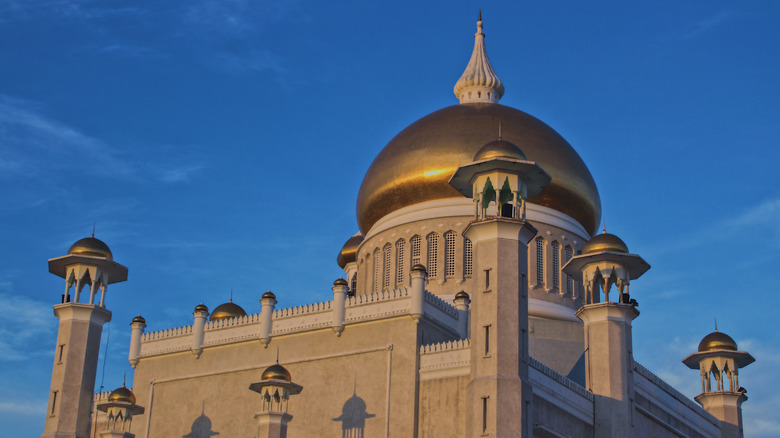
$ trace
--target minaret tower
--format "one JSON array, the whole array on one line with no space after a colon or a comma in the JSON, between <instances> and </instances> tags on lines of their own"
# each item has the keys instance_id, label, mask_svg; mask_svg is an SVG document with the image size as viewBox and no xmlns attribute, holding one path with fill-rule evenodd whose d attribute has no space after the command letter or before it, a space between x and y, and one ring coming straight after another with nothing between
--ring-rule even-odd
<instances>
[{"instance_id":1,"label":"minaret tower","mask_svg":"<svg viewBox=\"0 0 780 438\"><path fill-rule=\"evenodd\" d=\"M684 359L683 363L692 369L699 369L702 382L702 393L695 398L706 410L721 421L721 438L743 438L742 412L741 405L747 398L745 389L739 386L738 370L754 362L754 358L747 352L739 351L736 342L729 336L716 330L703 338L698 347L698 352L691 355Z\"/></svg>"},{"instance_id":2,"label":"minaret tower","mask_svg":"<svg viewBox=\"0 0 780 438\"><path fill-rule=\"evenodd\" d=\"M303 390L302 386L293 383L289 371L277 363L267 368L261 375L261 381L250 384L249 389L262 395L261 410L255 416L258 426L257 438L287 438L287 425L293 418L287 411L290 396L298 394Z\"/></svg>"},{"instance_id":3,"label":"minaret tower","mask_svg":"<svg viewBox=\"0 0 780 438\"><path fill-rule=\"evenodd\" d=\"M111 313L105 306L106 291L109 284L126 281L128 272L127 268L113 261L112 253L105 243L95 238L92 236L79 240L70 248L67 255L49 260L49 271L67 281L61 304L54 305L54 313L59 319L59 324L45 428L41 438L86 438L90 436L90 410L93 398L99 350L103 324L111 320Z\"/></svg>"},{"instance_id":4,"label":"minaret tower","mask_svg":"<svg viewBox=\"0 0 780 438\"><path fill-rule=\"evenodd\" d=\"M585 304L576 314L585 324L585 350L586 386L595 396L595 437L619 438L632 436L632 411L631 400L633 393L632 320L639 315L636 300L631 299L628 292L629 282L642 276L651 267L638 255L629 253L627 246L619 237L605 232L589 240L583 248L582 254L574 257L563 267L563 272L583 283L586 291ZM610 302L610 291L613 285L618 289ZM603 302L600 292L604 292Z\"/></svg>"},{"instance_id":5,"label":"minaret tower","mask_svg":"<svg viewBox=\"0 0 780 438\"><path fill-rule=\"evenodd\" d=\"M492 436L501 437L531 436L528 407L531 400L531 391L528 382L528 314L527 245L538 232L525 218L525 198L539 194L551 179L535 162L529 161L517 146L500 138L483 146L475 156L473 162L460 167L450 179L450 184L466 196L474 200L474 218L462 233L473 242L475 282L475 288L470 298L471 372L467 392L466 437ZM478 44L482 41L478 33Z\"/></svg>"}]
</instances>

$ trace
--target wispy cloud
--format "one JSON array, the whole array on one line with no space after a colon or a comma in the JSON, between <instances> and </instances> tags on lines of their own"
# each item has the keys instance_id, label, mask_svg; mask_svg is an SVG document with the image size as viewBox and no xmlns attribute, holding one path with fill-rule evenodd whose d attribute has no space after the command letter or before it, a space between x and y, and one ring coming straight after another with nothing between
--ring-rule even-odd
<instances>
[{"instance_id":1,"label":"wispy cloud","mask_svg":"<svg viewBox=\"0 0 780 438\"><path fill-rule=\"evenodd\" d=\"M693 39L704 35L729 21L733 15L727 11L722 11L720 12L703 18L693 23L688 27L677 32L671 35L670 39L681 40Z\"/></svg>"},{"instance_id":2,"label":"wispy cloud","mask_svg":"<svg viewBox=\"0 0 780 438\"><path fill-rule=\"evenodd\" d=\"M46 15L74 19L90 20L113 16L128 15L136 15L146 13L143 9L135 6L131 7L120 6L97 0L0 0L0 23L13 21L34 19Z\"/></svg>"},{"instance_id":3,"label":"wispy cloud","mask_svg":"<svg viewBox=\"0 0 780 438\"><path fill-rule=\"evenodd\" d=\"M119 149L98 138L86 134L75 128L46 115L36 103L0 94L0 179L16 179L51 178L57 175L67 175L76 170L95 176L112 179L143 180L151 178L158 181L170 183L188 182L204 165L200 164L167 162L158 155L153 163L146 161L144 157L134 158L131 151Z\"/></svg>"},{"instance_id":4,"label":"wispy cloud","mask_svg":"<svg viewBox=\"0 0 780 438\"><path fill-rule=\"evenodd\" d=\"M56 321L52 318L51 304L31 299L17 293L9 293L13 286L8 282L1 282L0 287L0 299L3 303L7 313L0 321L0 361L23 361L33 357L43 357L51 353L50 346L47 341L56 329ZM19 330L19 327L24 327L24 330Z\"/></svg>"}]
</instances>

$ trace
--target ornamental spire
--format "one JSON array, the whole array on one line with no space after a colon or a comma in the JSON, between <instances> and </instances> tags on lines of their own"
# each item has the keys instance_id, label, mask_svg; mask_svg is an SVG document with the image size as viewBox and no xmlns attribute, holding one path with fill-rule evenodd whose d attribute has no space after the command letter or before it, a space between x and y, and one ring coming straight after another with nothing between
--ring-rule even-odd
<instances>
[{"instance_id":1,"label":"ornamental spire","mask_svg":"<svg viewBox=\"0 0 780 438\"><path fill-rule=\"evenodd\" d=\"M475 45L469 62L464 72L455 85L454 92L460 103L483 102L497 103L504 93L504 86L494 71L487 56L484 40L485 35L482 31L483 24L480 10L475 37Z\"/></svg>"}]
</instances>

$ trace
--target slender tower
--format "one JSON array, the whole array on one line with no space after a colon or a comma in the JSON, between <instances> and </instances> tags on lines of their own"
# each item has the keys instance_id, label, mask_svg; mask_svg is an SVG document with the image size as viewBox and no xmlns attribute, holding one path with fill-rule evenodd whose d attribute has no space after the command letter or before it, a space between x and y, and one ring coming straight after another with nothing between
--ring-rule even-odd
<instances>
[{"instance_id":1,"label":"slender tower","mask_svg":"<svg viewBox=\"0 0 780 438\"><path fill-rule=\"evenodd\" d=\"M721 421L721 438L743 438L742 409L742 403L747 400L746 390L739 385L738 370L756 361L748 352L739 351L736 342L729 336L716 330L703 338L698 347L698 352L691 355L684 359L683 363L692 369L699 369L702 383L702 393L694 398L706 410Z\"/></svg>"},{"instance_id":2,"label":"slender tower","mask_svg":"<svg viewBox=\"0 0 780 438\"><path fill-rule=\"evenodd\" d=\"M476 285L470 298L471 370L466 397L467 414L466 425L467 437L508 437L531 436L529 410L531 391L528 381L528 316L527 245L538 231L525 219L525 201L527 197L537 195L551 179L535 162L529 161L517 146L500 138L483 146L475 156L473 162L460 167L450 179L450 184L466 196L474 199L475 217L464 230L464 235L473 242Z\"/></svg>"},{"instance_id":3,"label":"slender tower","mask_svg":"<svg viewBox=\"0 0 780 438\"><path fill-rule=\"evenodd\" d=\"M108 246L93 236L78 241L70 248L67 255L49 260L49 272L65 279L66 285L61 304L54 305L54 313L59 319L59 324L45 428L41 438L86 438L90 436L91 409L98 361L99 348L103 324L111 320L111 313L105 306L106 291L109 284L126 281L128 272L127 268L115 262Z\"/></svg>"},{"instance_id":4,"label":"slender tower","mask_svg":"<svg viewBox=\"0 0 780 438\"><path fill-rule=\"evenodd\" d=\"M630 254L624 242L616 236L605 232L595 236L586 243L580 255L574 257L563 267L563 271L570 276L583 282L586 291L585 304L576 314L585 324L585 343L586 386L595 396L595 438L619 438L632 436L632 409L633 387L632 322L639 314L636 300L631 299L628 292L629 282L642 276L650 267L639 255ZM613 285L618 289L609 297ZM605 294L602 302L601 291Z\"/></svg>"},{"instance_id":5,"label":"slender tower","mask_svg":"<svg viewBox=\"0 0 780 438\"><path fill-rule=\"evenodd\" d=\"M289 371L278 363L265 369L261 376L261 381L253 383L248 388L261 395L261 409L255 416L258 426L257 438L286 438L288 424L293 418L287 411L290 396L298 394L302 391L302 386L293 383Z\"/></svg>"}]
</instances>

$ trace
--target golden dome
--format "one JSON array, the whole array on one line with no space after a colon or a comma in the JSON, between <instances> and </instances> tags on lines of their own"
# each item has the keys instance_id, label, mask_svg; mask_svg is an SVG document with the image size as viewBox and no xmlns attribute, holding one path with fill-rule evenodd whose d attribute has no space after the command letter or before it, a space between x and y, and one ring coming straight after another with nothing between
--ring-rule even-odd
<instances>
[{"instance_id":1,"label":"golden dome","mask_svg":"<svg viewBox=\"0 0 780 438\"><path fill-rule=\"evenodd\" d=\"M145 324L146 322L144 318L140 315L137 316L132 319L132 323L136 323L138 322L143 323Z\"/></svg>"},{"instance_id":2,"label":"golden dome","mask_svg":"<svg viewBox=\"0 0 780 438\"><path fill-rule=\"evenodd\" d=\"M499 104L487 103L465 103L444 108L422 118L396 135L379 154L367 171L358 194L357 217L360 230L365 235L378 220L396 210L418 203L447 198L459 198L463 196L447 182L460 166L471 163L479 150L488 142L495 138L497 128L501 122L503 139L518 146L527 158L539 164L552 178L551 182L539 195L529 198L530 202L551 208L573 217L589 232L595 232L600 221L601 207L598 191L589 170L575 150L554 130L536 118L522 111Z\"/></svg>"},{"instance_id":3,"label":"golden dome","mask_svg":"<svg viewBox=\"0 0 780 438\"><path fill-rule=\"evenodd\" d=\"M111 392L108 398L108 402L125 402L135 404L136 400L135 396L131 390L127 388L123 385L123 387L118 388Z\"/></svg>"},{"instance_id":4,"label":"golden dome","mask_svg":"<svg viewBox=\"0 0 780 438\"><path fill-rule=\"evenodd\" d=\"M721 332L715 331L705 336L700 343L698 347L698 351L701 352L719 350L739 351L736 342L729 336Z\"/></svg>"},{"instance_id":5,"label":"golden dome","mask_svg":"<svg viewBox=\"0 0 780 438\"><path fill-rule=\"evenodd\" d=\"M334 286L339 285L343 286L347 286L348 285L347 281L343 278L338 278L338 279L334 281Z\"/></svg>"},{"instance_id":6,"label":"golden dome","mask_svg":"<svg viewBox=\"0 0 780 438\"><path fill-rule=\"evenodd\" d=\"M474 157L473 161L478 161L493 158L510 158L522 160L526 160L526 156L519 147L512 143L501 139L498 139L485 144L477 153Z\"/></svg>"},{"instance_id":7,"label":"golden dome","mask_svg":"<svg viewBox=\"0 0 780 438\"><path fill-rule=\"evenodd\" d=\"M267 370L262 373L261 380L267 380L271 379L282 380L290 382L291 380L291 375L287 369L277 363L265 369Z\"/></svg>"},{"instance_id":8,"label":"golden dome","mask_svg":"<svg viewBox=\"0 0 780 438\"><path fill-rule=\"evenodd\" d=\"M209 317L209 321L214 321L234 318L239 317L246 316L246 311L238 305L232 302L232 299L227 303L222 304L216 307Z\"/></svg>"},{"instance_id":9,"label":"golden dome","mask_svg":"<svg viewBox=\"0 0 780 438\"><path fill-rule=\"evenodd\" d=\"M363 240L363 236L358 232L346 241L342 248L337 257L337 263L343 270L347 264L356 260L356 256L357 250L359 246Z\"/></svg>"},{"instance_id":10,"label":"golden dome","mask_svg":"<svg viewBox=\"0 0 780 438\"><path fill-rule=\"evenodd\" d=\"M81 255L103 257L113 261L112 252L106 244L97 238L91 237L87 237L79 240L71 246L67 253L70 255Z\"/></svg>"},{"instance_id":11,"label":"golden dome","mask_svg":"<svg viewBox=\"0 0 780 438\"><path fill-rule=\"evenodd\" d=\"M618 236L604 232L599 234L590 239L584 246L582 250L582 255L605 251L624 253L629 253L627 246Z\"/></svg>"}]
</instances>

